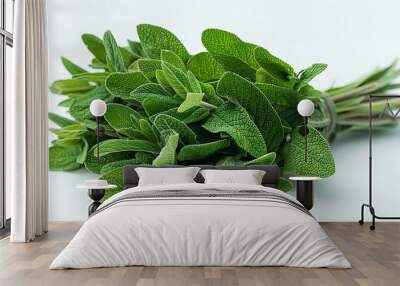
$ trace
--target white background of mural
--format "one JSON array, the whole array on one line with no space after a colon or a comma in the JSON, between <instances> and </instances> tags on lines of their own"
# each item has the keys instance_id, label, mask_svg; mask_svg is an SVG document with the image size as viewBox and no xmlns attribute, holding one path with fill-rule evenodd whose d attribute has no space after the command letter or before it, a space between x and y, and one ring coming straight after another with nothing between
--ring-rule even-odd
<instances>
[{"instance_id":1,"label":"white background of mural","mask_svg":"<svg viewBox=\"0 0 400 286\"><path fill-rule=\"evenodd\" d=\"M216 27L234 32L244 40L264 46L299 70L315 62L328 62L329 68L312 83L318 88L325 89L335 83L342 84L367 72L376 66L387 64L400 55L400 39L398 35L400 2L393 0L378 1L370 0L327 0L279 1L251 0L245 1L219 0L188 1L180 0L157 1L111 0L49 0L48 5L49 37L49 85L53 80L68 77L59 58L64 56L83 66L90 62L91 57L80 39L82 33L91 33L101 36L108 29L112 30L119 44L125 44L127 38L137 39L135 26L140 23L150 23L162 26L174 32L181 40L192 54L204 50L200 41L201 32L206 28ZM360 203L367 200L368 176L368 134L341 135L333 145L337 169L335 176L316 183L316 200L313 214L321 221L347 221L358 220ZM400 156L400 128L375 137L375 202L380 215L400 215L400 193L398 181L400 174L400 165L397 161ZM49 177L50 185L50 220L85 220L90 201L85 192L75 189L76 185L93 176L84 170L73 172L51 172ZM49 101L49 110L62 114L66 109L56 107L61 98L50 94Z\"/></svg>"}]
</instances>

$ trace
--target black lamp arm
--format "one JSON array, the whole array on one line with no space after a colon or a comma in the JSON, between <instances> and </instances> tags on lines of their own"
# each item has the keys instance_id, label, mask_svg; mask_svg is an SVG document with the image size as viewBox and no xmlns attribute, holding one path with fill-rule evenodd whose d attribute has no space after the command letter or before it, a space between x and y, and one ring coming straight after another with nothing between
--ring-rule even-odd
<instances>
[{"instance_id":1,"label":"black lamp arm","mask_svg":"<svg viewBox=\"0 0 400 286\"><path fill-rule=\"evenodd\" d=\"M97 116L96 117L96 132L97 150L97 160L99 161L100 158L99 153L99 144L101 139L105 134L105 128L102 126L100 126L101 117Z\"/></svg>"},{"instance_id":2,"label":"black lamp arm","mask_svg":"<svg viewBox=\"0 0 400 286\"><path fill-rule=\"evenodd\" d=\"M304 122L303 126L300 127L299 132L304 138L305 142L305 146L304 150L305 152L304 154L305 162L307 162L307 157L308 147L307 140L307 136L309 132L309 130L307 126L308 124L308 118L306 115L304 118Z\"/></svg>"},{"instance_id":3,"label":"black lamp arm","mask_svg":"<svg viewBox=\"0 0 400 286\"><path fill-rule=\"evenodd\" d=\"M304 122L302 126L300 126L299 131L299 133L303 136L304 136L308 135L309 131L308 127L307 129L308 123L308 117L304 117Z\"/></svg>"}]
</instances>

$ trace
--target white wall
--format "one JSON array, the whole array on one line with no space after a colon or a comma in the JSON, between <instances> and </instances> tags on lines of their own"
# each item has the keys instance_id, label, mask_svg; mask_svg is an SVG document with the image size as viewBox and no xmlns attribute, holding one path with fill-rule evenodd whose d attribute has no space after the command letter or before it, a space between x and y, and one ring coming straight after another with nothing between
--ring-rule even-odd
<instances>
[{"instance_id":1,"label":"white wall","mask_svg":"<svg viewBox=\"0 0 400 286\"><path fill-rule=\"evenodd\" d=\"M191 1L179 0L159 1L115 0L111 1L101 0L48 0L50 68L49 84L54 80L68 76L59 59L63 55L80 64L88 63L91 57L79 38L82 33L93 33L101 36L107 29L112 30L119 43L124 44L127 38L137 39L135 26L140 23L152 23L168 28L178 36L192 54L204 50L200 40L201 33L205 28L214 27L225 29L235 33L243 39L267 47L272 52L286 60L299 70L315 62L324 62L329 64L328 70L312 83L317 87L325 90L334 83L340 84L355 78L369 71L376 66L387 64L400 55L400 37L396 36L400 25L398 14L400 7L400 1L352 0L314 0L292 1L253 0L239 1L227 0L219 1L213 0ZM358 134L340 136L333 146L338 172L332 177L317 184L314 214L319 220L358 220L360 203L367 198L368 176L368 153L367 136ZM376 163L376 206L380 215L399 215L400 193L397 189L397 174L400 170L396 165L396 159L400 157L400 150L396 150L400 137L400 128L389 134L378 136L375 145L380 164ZM89 201L85 193L75 189L75 185L91 175L83 171L69 173L51 172L50 177L50 220L80 220L85 218ZM56 106L60 98L50 94L49 107L51 111L61 113L66 111Z\"/></svg>"}]
</instances>

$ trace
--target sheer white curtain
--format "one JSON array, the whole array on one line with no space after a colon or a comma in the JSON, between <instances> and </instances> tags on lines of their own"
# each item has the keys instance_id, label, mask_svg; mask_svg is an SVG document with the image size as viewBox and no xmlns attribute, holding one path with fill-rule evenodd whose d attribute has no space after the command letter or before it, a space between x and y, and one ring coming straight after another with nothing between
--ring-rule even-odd
<instances>
[{"instance_id":1,"label":"sheer white curtain","mask_svg":"<svg viewBox=\"0 0 400 286\"><path fill-rule=\"evenodd\" d=\"M48 221L48 157L47 148L48 144L47 133L47 67L48 63L46 15L46 0L16 0L15 5L14 36L14 56L13 91L10 98L6 115L7 128L6 132L7 136L6 148L7 152L6 159L7 168L6 175L6 185L11 191L11 233L10 242L28 242L47 231Z\"/></svg>"}]
</instances>

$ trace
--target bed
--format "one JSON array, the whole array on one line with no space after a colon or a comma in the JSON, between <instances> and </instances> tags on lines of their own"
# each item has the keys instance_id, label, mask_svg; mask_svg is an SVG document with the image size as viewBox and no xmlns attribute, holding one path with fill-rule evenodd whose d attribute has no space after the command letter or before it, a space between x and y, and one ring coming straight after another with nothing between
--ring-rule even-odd
<instances>
[{"instance_id":1,"label":"bed","mask_svg":"<svg viewBox=\"0 0 400 286\"><path fill-rule=\"evenodd\" d=\"M266 166L230 167L198 166L202 169L222 168L226 170L258 169L266 172L262 179L262 185L228 184L205 184L200 174L196 176L195 183L143 186L138 186L138 175L135 170L139 166L125 166L124 171L124 180L125 190L105 201L99 208L84 224L72 240L50 265L50 269L113 267L134 265L155 266L276 266L350 268L350 264L343 254L330 239L312 215L297 201L291 196L276 189L279 176L279 167L272 165Z\"/></svg>"}]
</instances>

